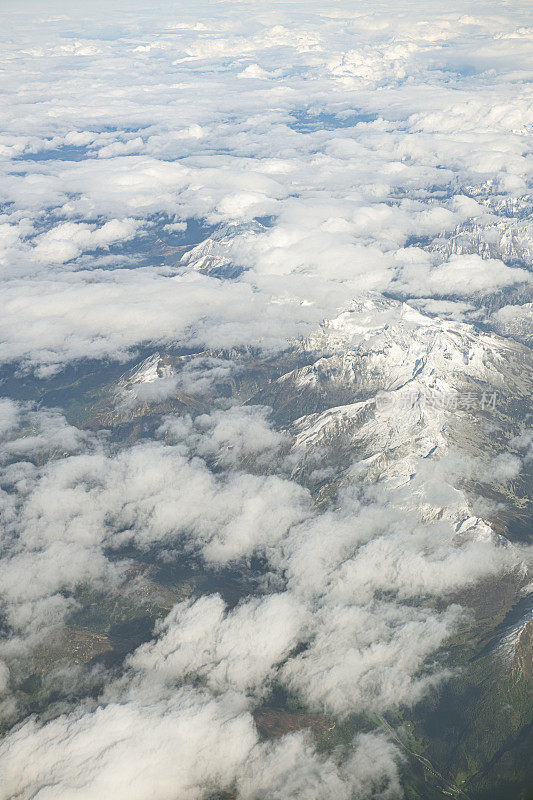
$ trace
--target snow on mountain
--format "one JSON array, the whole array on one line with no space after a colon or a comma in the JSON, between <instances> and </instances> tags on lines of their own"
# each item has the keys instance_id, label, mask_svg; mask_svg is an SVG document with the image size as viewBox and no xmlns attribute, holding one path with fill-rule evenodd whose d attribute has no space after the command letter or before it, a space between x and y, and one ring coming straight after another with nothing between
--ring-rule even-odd
<instances>
[{"instance_id":1,"label":"snow on mountain","mask_svg":"<svg viewBox=\"0 0 533 800\"><path fill-rule=\"evenodd\" d=\"M533 638L533 594L530 590L511 610L500 626L495 639L490 647L500 660L503 666L510 666L514 671L533 674L533 650L531 646Z\"/></svg>"},{"instance_id":2,"label":"snow on mountain","mask_svg":"<svg viewBox=\"0 0 533 800\"><path fill-rule=\"evenodd\" d=\"M494 461L493 445L510 438L516 419L509 420L506 411L512 403L518 419L532 390L528 350L522 344L475 330L469 325L425 316L408 305L373 294L353 303L334 319L327 321L303 344L303 348L320 355L314 362L282 376L276 383L283 395L294 398L294 408L309 406L311 396L329 407L302 415L294 414L291 427L295 473L312 481L336 473L341 484L356 477L368 485L385 480L399 502L417 510L424 517L446 516L463 532L467 527L483 536L491 532L482 520L473 515L464 492L458 487L461 480L487 481L502 487L513 475L517 462L511 455L506 463ZM352 395L351 401L329 406L327 399L341 394Z\"/></svg>"},{"instance_id":3,"label":"snow on mountain","mask_svg":"<svg viewBox=\"0 0 533 800\"><path fill-rule=\"evenodd\" d=\"M119 384L125 388L129 388L139 384L149 383L172 375L173 369L169 359L161 356L158 351L145 359L137 365L134 368L119 379Z\"/></svg>"},{"instance_id":4,"label":"snow on mountain","mask_svg":"<svg viewBox=\"0 0 533 800\"><path fill-rule=\"evenodd\" d=\"M533 262L533 223L527 219L497 219L489 224L481 224L471 221L457 227L453 234L445 238L435 240L431 245L431 249L437 251L447 258L453 255L478 254L483 258L498 259L509 265L516 266L531 266Z\"/></svg>"},{"instance_id":5,"label":"snow on mountain","mask_svg":"<svg viewBox=\"0 0 533 800\"><path fill-rule=\"evenodd\" d=\"M518 305L510 305L504 306L495 312L490 318L490 322L494 330L500 335L510 337L530 345L533 341L533 302Z\"/></svg>"},{"instance_id":6,"label":"snow on mountain","mask_svg":"<svg viewBox=\"0 0 533 800\"><path fill-rule=\"evenodd\" d=\"M121 396L124 401L134 401L143 390L146 385L158 383L172 378L175 373L172 363L169 357L156 352L149 356L121 377L117 382L117 393Z\"/></svg>"},{"instance_id":7,"label":"snow on mountain","mask_svg":"<svg viewBox=\"0 0 533 800\"><path fill-rule=\"evenodd\" d=\"M237 245L248 238L252 238L265 231L265 227L255 220L250 223L230 224L224 225L210 236L182 256L180 264L189 268L214 277L230 279L237 277L246 269L239 262L239 256L237 252Z\"/></svg>"},{"instance_id":8,"label":"snow on mountain","mask_svg":"<svg viewBox=\"0 0 533 800\"><path fill-rule=\"evenodd\" d=\"M521 345L475 329L471 325L427 316L406 303L377 296L368 296L351 305L334 319L324 323L318 332L309 338L305 344L306 349L324 352L324 357L299 373L296 379L302 384L330 375L332 380L339 379L366 390L397 390L415 381L413 387L436 391L453 391L469 380L523 393L523 370L527 352Z\"/></svg>"},{"instance_id":9,"label":"snow on mountain","mask_svg":"<svg viewBox=\"0 0 533 800\"><path fill-rule=\"evenodd\" d=\"M457 533L481 536L493 535L487 524L472 510L464 485L488 484L504 496L519 467L519 458L508 452L506 458L497 455L509 450L509 442L518 431L531 391L530 352L523 344L478 330L467 324L425 315L409 305L373 292L353 301L333 319L327 320L307 339L276 358L276 371L286 366L280 377L273 375L268 362L246 353L225 354L225 362L214 352L178 357L155 353L120 378L115 387L114 414L123 419L146 412L154 404L164 403L168 413L201 409L190 393L199 380L219 381L222 369L226 389L234 393L234 402L270 405L275 423L287 431L292 441L291 459L293 477L314 488L320 497L332 497L342 485L381 486L386 482L389 498L400 506L414 510L424 519L448 518ZM239 380L233 386L226 373L236 357L239 361ZM239 382L256 388L248 396L240 397Z\"/></svg>"},{"instance_id":10,"label":"snow on mountain","mask_svg":"<svg viewBox=\"0 0 533 800\"><path fill-rule=\"evenodd\" d=\"M160 412L183 411L198 404L184 389L180 381L179 371L189 360L188 356L176 357L155 352L125 373L110 388L109 394L105 396L105 406L101 413L101 419L107 424L118 424L149 413L156 409Z\"/></svg>"}]
</instances>

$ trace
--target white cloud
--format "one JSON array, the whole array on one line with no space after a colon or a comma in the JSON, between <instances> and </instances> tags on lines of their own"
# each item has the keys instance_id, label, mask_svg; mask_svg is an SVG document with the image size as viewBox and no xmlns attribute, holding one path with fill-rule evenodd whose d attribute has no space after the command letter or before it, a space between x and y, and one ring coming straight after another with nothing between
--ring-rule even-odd
<instances>
[{"instance_id":1,"label":"white cloud","mask_svg":"<svg viewBox=\"0 0 533 800\"><path fill-rule=\"evenodd\" d=\"M0 67L6 80L0 147L0 257L4 276L0 361L35 369L43 379L76 359L125 359L147 343L227 349L240 346L282 351L367 290L412 294L434 315L483 320L483 298L508 289L526 294L531 275L517 264L512 246L516 220L527 214L528 132L531 116L526 3L474 0L466 16L459 0L445 10L420 1L400 15L398 0L381 6L315 2L299 7L227 2L203 10L188 3L176 14L134 2L82 5L81 13L59 0L51 7L7 5ZM200 417L167 417L159 429L160 440L123 447L70 426L60 413L4 400L0 404L2 444L2 611L10 633L1 644L0 690L9 697L11 668L38 643L65 624L80 583L113 593L122 586L130 562L110 555L126 544L158 562L192 556L212 571L262 560L266 574L253 595L231 608L216 594L177 604L96 700L48 709L48 720L27 719L0 742L4 799L91 800L96 797L200 800L235 788L240 799L396 798L401 795L396 749L378 733L356 736L351 754L318 755L310 737L302 733L260 742L250 711L276 683L307 707L341 716L370 709L381 713L417 702L450 673L434 654L465 619L464 610L446 603L452 593L518 568L521 551L498 544L452 484L454 476L481 477L487 470L504 485L517 476L524 462L515 455L416 463L414 477L403 485L383 482L356 497L359 464L346 474L351 484L324 511L288 473L297 462L284 457L287 436L275 430L264 407L219 408ZM237 373L231 357L208 355L174 376L139 386L134 402L158 402L181 390L205 399ZM180 249L194 243L198 221L216 236L204 245L216 265L245 268L228 279L201 274ZM453 251L453 236L476 227L503 230L501 258L489 257L474 235L471 253ZM526 304L493 311L489 321L506 335L522 335L528 323ZM440 512L448 504L467 515L461 524ZM530 440L525 434L510 443L528 457Z\"/></svg>"},{"instance_id":2,"label":"white cloud","mask_svg":"<svg viewBox=\"0 0 533 800\"><path fill-rule=\"evenodd\" d=\"M204 800L218 790L231 790L236 784L239 797L249 800L260 795L281 800L288 795L308 800L327 800L332 796L348 800L356 789L360 798L375 797L390 800L400 797L397 763L400 757L383 737L369 734L358 737L354 755L346 767L318 754L303 734L293 734L276 743L260 743L243 697L230 692L216 699L205 692L185 688L158 695L145 683L137 685L135 691L92 711L83 708L39 726L35 720L30 720L7 737L0 746L4 777L0 794L6 800L16 795L25 798L83 800L99 796L128 800L142 800L151 795L161 800L173 800L177 791L184 800ZM369 758L371 748L374 754L372 764ZM19 770L22 762L27 768ZM380 794L373 793L379 786Z\"/></svg>"},{"instance_id":3,"label":"white cloud","mask_svg":"<svg viewBox=\"0 0 533 800\"><path fill-rule=\"evenodd\" d=\"M7 398L0 398L0 434L3 436L16 428L19 422L19 407L17 403Z\"/></svg>"},{"instance_id":4,"label":"white cloud","mask_svg":"<svg viewBox=\"0 0 533 800\"><path fill-rule=\"evenodd\" d=\"M256 741L252 719L244 710L242 700L228 695L218 700L189 689L183 689L161 699L156 697L111 703L91 713L84 712L83 706L69 717L60 717L41 727L34 721L29 721L2 743L3 779L0 798L37 796L40 800L85 800L98 796L132 800L144 800L150 794L164 800L175 798L177 793L188 800L203 798L218 787L230 787L238 770Z\"/></svg>"},{"instance_id":5,"label":"white cloud","mask_svg":"<svg viewBox=\"0 0 533 800\"><path fill-rule=\"evenodd\" d=\"M468 25L460 4L443 14L422 4L410 8L411 24L388 9L364 8L357 17L342 3L332 16L317 2L304 12L251 10L244 23L238 5L226 3L207 17L189 7L180 28L170 15L108 6L113 34L71 13L37 22L33 12L13 17L14 34L6 46L5 75L19 91L6 95L2 194L5 230L3 259L15 282L7 284L3 360L23 358L47 365L84 357L122 357L125 350L145 342L195 341L280 346L364 288L401 288L418 296L469 295L524 283L526 274L496 261L464 256L439 265L432 258L410 261L409 237L450 237L457 225L486 216L485 194L494 192L510 205L523 193L529 167L523 149L530 118L527 82L516 78L525 71L522 7L487 15L486 2ZM124 274L119 256L108 273L92 272L90 284L76 266L90 267L91 252L128 241L161 213L181 227L189 217L203 218L214 224L251 221L257 215L272 215L273 227L252 241L237 234L233 254L249 272L222 289L206 280L193 286L161 266L159 253L148 273ZM57 79L40 85L34 72L35 59ZM125 81L122 64L131 62L136 81ZM76 61L77 70L64 70L58 56ZM9 161L24 154L38 160Z\"/></svg>"},{"instance_id":6,"label":"white cloud","mask_svg":"<svg viewBox=\"0 0 533 800\"><path fill-rule=\"evenodd\" d=\"M160 636L157 641L140 647L129 661L133 668L152 671L153 677L173 682L181 678L199 676L215 691L234 690L245 692L252 691L258 696L266 694L270 688L268 679L274 675L276 665L285 659L302 638L307 612L304 605L288 593L248 600L226 615L225 604L219 596L205 597L193 603L187 602L176 605L156 631Z\"/></svg>"},{"instance_id":7,"label":"white cloud","mask_svg":"<svg viewBox=\"0 0 533 800\"><path fill-rule=\"evenodd\" d=\"M115 220L108 221L98 228L81 223L66 222L58 225L36 238L33 256L37 261L52 265L65 263L80 255L83 250L95 250L106 247L119 241L130 239L135 235L138 225L134 220Z\"/></svg>"},{"instance_id":8,"label":"white cloud","mask_svg":"<svg viewBox=\"0 0 533 800\"><path fill-rule=\"evenodd\" d=\"M524 283L531 283L531 276L526 269L508 267L500 261L493 259L482 259L478 254L453 256L450 260L435 267L427 273L421 267L404 270L403 277L400 281L400 285L415 296L432 294L438 297L448 295L469 298L479 293L483 294L492 292L498 288Z\"/></svg>"},{"instance_id":9,"label":"white cloud","mask_svg":"<svg viewBox=\"0 0 533 800\"><path fill-rule=\"evenodd\" d=\"M250 456L259 457L259 463L266 464L280 447L286 438L271 427L268 423L268 409L260 406L234 407L224 411L218 411L208 415L201 415L195 419L196 426L205 432L197 447L200 455L213 455L224 464L238 463L240 459Z\"/></svg>"}]
</instances>

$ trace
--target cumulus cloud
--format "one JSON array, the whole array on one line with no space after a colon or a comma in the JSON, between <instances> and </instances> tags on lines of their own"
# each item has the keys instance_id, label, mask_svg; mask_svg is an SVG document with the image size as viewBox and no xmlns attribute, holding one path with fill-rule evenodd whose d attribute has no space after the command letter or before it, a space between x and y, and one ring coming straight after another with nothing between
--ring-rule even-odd
<instances>
[{"instance_id":1,"label":"cumulus cloud","mask_svg":"<svg viewBox=\"0 0 533 800\"><path fill-rule=\"evenodd\" d=\"M96 250L107 247L111 244L132 238L135 234L138 224L133 220L109 220L98 228L82 223L64 222L37 237L32 255L39 262L53 265L62 264L73 259L78 256L85 250Z\"/></svg>"},{"instance_id":2,"label":"cumulus cloud","mask_svg":"<svg viewBox=\"0 0 533 800\"><path fill-rule=\"evenodd\" d=\"M427 274L419 268L412 270L413 275L409 277L409 269L401 282L406 289L414 294L432 294L436 296L453 296L469 298L478 293L489 293L495 289L518 284L531 282L531 276L526 269L508 267L501 262L491 259L483 259L477 255L454 256L448 261L435 267Z\"/></svg>"},{"instance_id":3,"label":"cumulus cloud","mask_svg":"<svg viewBox=\"0 0 533 800\"><path fill-rule=\"evenodd\" d=\"M269 691L268 677L274 673L274 667L283 660L302 638L307 613L305 607L295 596L285 593L247 601L226 615L224 601L217 595L177 605L155 632L161 634L156 642L142 646L129 661L137 669L151 670L153 675L173 682L186 676L202 676L208 686L217 691L232 689L243 691L254 691L258 696Z\"/></svg>"},{"instance_id":4,"label":"cumulus cloud","mask_svg":"<svg viewBox=\"0 0 533 800\"><path fill-rule=\"evenodd\" d=\"M333 795L350 800L355 789L360 797L378 797L388 800L399 797L398 754L381 735L362 735L357 740L354 754L348 765L338 765L333 758L320 757L303 734L293 734L276 743L265 744L260 742L242 697L232 692L215 699L205 692L186 688L158 697L144 684L131 696L92 711L82 708L68 716L60 717L41 727L34 721L27 722L0 745L4 774L0 797L7 799L15 795L82 800L96 795L141 800L152 794L164 800L179 796L191 800L206 798L215 791L237 789L239 797L251 799L259 795L282 799L288 795L308 800L326 800ZM28 767L21 774L19 763L27 763ZM372 764L369 758L370 749L373 753ZM379 787L379 795L372 790Z\"/></svg>"},{"instance_id":5,"label":"cumulus cloud","mask_svg":"<svg viewBox=\"0 0 533 800\"><path fill-rule=\"evenodd\" d=\"M127 350L145 342L193 341L211 344L284 346L363 288L393 289L424 297L465 296L526 283L528 277L519 266L469 253L438 263L421 250L430 240L447 241L462 224L495 222L488 198L498 196L498 221L512 243L513 205L523 197L528 166L522 145L530 117L526 83L516 81L518 48L526 45L519 6L506 16L480 13L473 25L462 23L464 8L450 8L445 16L422 5L411 8L413 25L386 9L367 8L356 21L350 8L341 6L324 27L324 9L316 2L301 16L284 12L268 20L254 7L243 26L238 5L224 4L207 18L190 8L181 27L168 15L110 6L117 35L110 36L74 14L40 19L31 8L12 19L14 32L5 49L6 78L22 91L10 93L4 114L1 252L7 275L2 360L26 359L33 364L59 365L88 356L122 358ZM133 238L158 228L164 236L186 233L188 219L204 219L212 226L252 222L268 218L268 227L254 238L236 230L230 256L247 271L229 285L181 273L164 242L153 249L149 271L120 269L136 259ZM111 245L114 259L104 270L84 274ZM58 79L45 86L36 81L35 60ZM125 92L122 64L132 62L136 83ZM69 58L78 69L65 72L56 58ZM39 115L23 98L39 97ZM146 33L141 42L136 33L141 20ZM481 78L497 63L496 76Z\"/></svg>"},{"instance_id":6,"label":"cumulus cloud","mask_svg":"<svg viewBox=\"0 0 533 800\"><path fill-rule=\"evenodd\" d=\"M254 453L279 442L279 435L269 429L262 410L216 412L211 418L199 417L199 435L186 417L176 444L146 442L112 453L97 439L88 438L47 412L32 412L48 435L9 438L4 446L10 458L3 471L4 554L1 571L6 617L16 636L24 635L30 647L42 626L58 625L72 606L69 595L81 582L95 581L100 585L117 586L128 564L108 560L106 552L127 545L197 553L211 564L224 564L261 554L287 578L292 595L280 599L281 609L275 614L286 627L293 608L297 625L286 646L318 636L327 618L351 613L363 630L373 596L387 588L403 600L435 593L441 595L503 569L511 569L517 558L512 550L496 547L490 539L466 540L461 548L453 543L451 522L435 524L430 530L404 515L402 493L389 504L362 505L347 494L337 511L317 515L308 492L286 477L253 475L239 470L217 476L199 456L216 451L221 442L232 443L236 453ZM223 624L221 600L210 606L214 621L209 632L244 629L246 612L254 613L252 629L267 621L269 605L244 607ZM63 435L76 452L56 454L45 465L13 459L41 453L45 442ZM301 608L310 601L316 614L313 630ZM516 464L500 463L503 478L516 474ZM392 637L402 626L393 620L397 609L392 602ZM377 606L374 615L385 620L387 606ZM446 623L441 631L434 625L435 635L443 637L452 628ZM7 649L24 647L24 639L15 638ZM240 438L251 423L251 442ZM274 644L274 624L264 623ZM175 613L195 615L194 607ZM221 644L221 653L230 652L230 644ZM406 622L417 622L407 610ZM424 646L418 663L428 654ZM338 641L341 649L348 640Z\"/></svg>"},{"instance_id":7,"label":"cumulus cloud","mask_svg":"<svg viewBox=\"0 0 533 800\"><path fill-rule=\"evenodd\" d=\"M273 430L267 419L269 409L260 406L234 407L224 411L218 411L208 415L200 415L195 420L195 425L204 433L198 445L198 452L203 455L215 455L218 459L227 464L238 463L241 459L251 456L256 458L261 463L266 464L268 459L272 458L286 439L280 432Z\"/></svg>"},{"instance_id":8,"label":"cumulus cloud","mask_svg":"<svg viewBox=\"0 0 533 800\"><path fill-rule=\"evenodd\" d=\"M136 701L111 703L91 713L81 709L68 717L61 717L40 728L35 721L29 721L3 743L3 787L0 795L7 799L16 795L45 798L86 798L96 796L143 799L152 794L163 800L174 798L177 791L183 798L203 798L216 789L230 787L238 770L256 741L252 718L244 712L242 700L238 697L226 696L216 701L207 695L185 689L161 699L139 697ZM21 763L27 763L27 769L20 770Z\"/></svg>"},{"instance_id":9,"label":"cumulus cloud","mask_svg":"<svg viewBox=\"0 0 533 800\"><path fill-rule=\"evenodd\" d=\"M525 462L528 463L533 460L533 429L528 428L511 440L510 444L522 452Z\"/></svg>"},{"instance_id":10,"label":"cumulus cloud","mask_svg":"<svg viewBox=\"0 0 533 800\"><path fill-rule=\"evenodd\" d=\"M25 456L34 460L56 456L62 456L79 451L91 440L91 435L67 423L62 413L57 409L44 409L37 411L33 410L31 406L25 407L7 399L1 399L0 404L0 412L4 412L2 428L7 440L2 444L0 458L19 459Z\"/></svg>"},{"instance_id":11,"label":"cumulus cloud","mask_svg":"<svg viewBox=\"0 0 533 800\"><path fill-rule=\"evenodd\" d=\"M278 347L283 329L288 338L304 331L312 320L317 322L321 315L312 309L303 309L292 322L286 314L286 307L296 308L295 298L290 297L272 305L245 284L239 285L236 290L212 278L200 275L167 277L147 269L83 273L82 279L66 273L59 279L46 278L29 284L13 280L4 287L5 313L2 320L4 343L0 347L0 357L5 360L22 359L44 367L40 374L46 374L69 360L110 357L125 360L130 349L145 341L160 342L180 340L189 345L201 343L229 348L242 343L242 331L247 328L247 342L266 347Z\"/></svg>"},{"instance_id":12,"label":"cumulus cloud","mask_svg":"<svg viewBox=\"0 0 533 800\"><path fill-rule=\"evenodd\" d=\"M148 442L113 455L52 412L30 412L45 433L8 439L3 448L9 463L2 470L3 555L0 567L6 618L14 633L24 634L6 647L28 647L51 626L58 625L74 603L64 595L86 580L116 588L127 565L107 560L104 550L130 543L143 550L155 545L190 548L219 563L250 556L255 552L268 550L286 533L290 526L310 513L310 500L307 491L278 475L265 477L239 473L216 477L197 456L190 456L180 447ZM42 466L25 459L40 456L53 441L52 459ZM64 450L78 450L85 445L85 452L69 455Z\"/></svg>"},{"instance_id":13,"label":"cumulus cloud","mask_svg":"<svg viewBox=\"0 0 533 800\"><path fill-rule=\"evenodd\" d=\"M530 342L532 337L533 304L529 303L519 305L507 305L492 314L489 319L489 322L498 333L516 338L520 341Z\"/></svg>"},{"instance_id":14,"label":"cumulus cloud","mask_svg":"<svg viewBox=\"0 0 533 800\"><path fill-rule=\"evenodd\" d=\"M289 789L295 796L325 798L331 795L394 798L399 792L397 753L380 735L358 736L349 760L320 757L302 733L271 744L260 743L249 712L279 683L306 707L339 715L367 709L382 713L416 702L450 675L444 664L428 664L428 659L465 619L463 609L453 605L439 612L423 601L516 567L518 554L487 537L465 537L461 547L449 521L425 525L396 505L392 487L388 501L361 502L348 491L339 497L338 506L325 513L314 510L309 493L282 476L263 477L232 470L217 476L199 457L205 443L222 424L223 439L239 448L242 425L259 426L258 444L277 442L262 408L248 411L232 409L201 418L197 427L186 417L179 432L176 417L166 421L175 443L146 442L114 451L102 440L74 436L73 444L85 452L56 456L43 465L16 460L16 447L4 472L5 485L19 491L3 495L5 539L0 578L10 636L2 645L2 656L11 663L51 630L60 628L75 605L74 588L85 581L108 592L118 588L130 563L108 559L113 549L128 544L175 557L188 551L217 566L262 554L280 587L229 608L218 594L178 603L154 631L154 638L130 655L121 678L107 687L97 708L89 702L42 725L28 720L3 740L4 796L46 796L52 783L55 797L91 797L99 783L142 799L154 785L161 799L179 786L182 797L206 797L216 789L237 787L241 797L251 797L260 790L280 799ZM54 436L61 418L45 411L39 424ZM41 437L30 436L22 455L42 451ZM32 751L31 769L21 772L19 766ZM372 765L367 754L373 746L377 754ZM223 749L215 745L220 737L228 740ZM18 414L40 414L19 407Z\"/></svg>"},{"instance_id":15,"label":"cumulus cloud","mask_svg":"<svg viewBox=\"0 0 533 800\"><path fill-rule=\"evenodd\" d=\"M14 430L17 426L19 421L19 407L17 403L7 398L0 398L0 434L3 436L10 431Z\"/></svg>"},{"instance_id":16,"label":"cumulus cloud","mask_svg":"<svg viewBox=\"0 0 533 800\"><path fill-rule=\"evenodd\" d=\"M0 256L4 277L0 362L14 364L17 378L32 368L44 382L72 362L126 360L142 346L212 349L176 371L117 394L129 405L162 403L182 392L206 403L239 375L231 351L283 353L298 341L320 349L326 338L348 370L345 348L375 341L376 330L395 324L391 310L346 311L352 300L369 291L414 297L428 314L487 323L505 335L523 337L528 319L527 229L515 221L527 217L528 45L526 5L475 1L468 16L459 1L445 10L420 2L398 15L398 0L366 5L312 3L298 9L250 3L244 18L238 1L203 9L184 4L179 19L166 9L106 2L105 21L83 5L80 13L58 1L49 8L7 6L1 65L7 81L0 146ZM146 641L113 669L53 671L48 684L71 687L62 702L14 727L0 743L3 778L0 798L90 800L95 797L206 800L221 791L242 799L389 800L402 796L398 750L381 732L362 733L330 755L319 754L310 732L262 741L251 713L277 690L304 709L341 718L360 712L386 714L415 704L451 676L445 658L434 656L471 613L450 601L453 593L522 569L520 548L504 545L471 509L458 480L482 481L485 474L506 488L530 459L530 434L509 439L516 452L472 458L452 453L439 461L414 452L375 485L363 484L364 463L348 464L342 479L306 441L316 479L330 479L329 495L317 495L298 483L299 454L286 452L299 432L278 430L266 406L241 406L220 397L208 413L165 416L151 441L138 428L127 442L76 428L57 410L0 400L2 640L0 670L1 711L7 721L19 714L11 691L35 648L67 625L83 585L115 597L136 561L194 567L216 577L234 570L253 577L253 591L231 602L207 586L172 608ZM463 376L471 368L448 345L443 354ZM392 423L384 436L370 436L373 458L381 458ZM325 364L307 366L307 380L325 380ZM412 326L430 324L406 305L401 312ZM322 318L330 319L327 335L315 331ZM421 358L416 336L408 357Z\"/></svg>"}]
</instances>

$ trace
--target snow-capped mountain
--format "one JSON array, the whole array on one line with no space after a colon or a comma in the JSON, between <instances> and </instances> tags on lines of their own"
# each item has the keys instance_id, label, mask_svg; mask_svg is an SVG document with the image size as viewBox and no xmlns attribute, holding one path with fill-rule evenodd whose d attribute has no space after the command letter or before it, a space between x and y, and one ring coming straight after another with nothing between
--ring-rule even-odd
<instances>
[{"instance_id":1,"label":"snow-capped mountain","mask_svg":"<svg viewBox=\"0 0 533 800\"><path fill-rule=\"evenodd\" d=\"M474 405L474 398L460 398L459 393L495 391L521 399L528 398L530 376L529 351L519 343L476 330L470 325L426 316L407 304L374 294L351 304L335 318L324 322L316 332L299 346L309 356L306 364L281 376L276 382L265 389L265 398L279 396L280 402L271 403L291 422L300 416L299 407L314 406L313 412L326 411L332 407L375 400L379 393L401 393L401 402L405 396L435 400L445 396L452 405Z\"/></svg>"},{"instance_id":2,"label":"snow-capped mountain","mask_svg":"<svg viewBox=\"0 0 533 800\"><path fill-rule=\"evenodd\" d=\"M289 430L293 438L294 473L327 496L340 485L358 480L368 484L386 480L391 491L403 488L401 502L418 509L424 516L449 516L460 528L486 525L473 519L465 493L458 488L461 483L488 484L503 492L519 463L511 457L497 461L498 450L512 438L525 415L531 388L528 348L516 342L476 330L470 325L427 317L406 304L374 294L355 302L302 343L302 350L315 356L308 363L281 376L259 393L255 400L273 405L278 418ZM454 469L444 466L453 462Z\"/></svg>"},{"instance_id":3,"label":"snow-capped mountain","mask_svg":"<svg viewBox=\"0 0 533 800\"><path fill-rule=\"evenodd\" d=\"M259 222L254 220L250 223L232 224L227 224L218 229L209 237L184 254L180 260L181 265L216 278L232 279L238 277L246 268L240 262L236 247L237 241L242 246L243 241L256 236L265 231L265 227Z\"/></svg>"},{"instance_id":4,"label":"snow-capped mountain","mask_svg":"<svg viewBox=\"0 0 533 800\"><path fill-rule=\"evenodd\" d=\"M508 265L527 266L533 265L533 225L529 219L498 219L487 224L481 224L471 221L458 226L453 234L444 238L435 240L430 248L437 251L447 258L454 255L477 254L484 258L499 259Z\"/></svg>"},{"instance_id":5,"label":"snow-capped mountain","mask_svg":"<svg viewBox=\"0 0 533 800\"><path fill-rule=\"evenodd\" d=\"M345 309L287 352L272 359L251 352L227 353L208 351L179 357L155 352L122 376L115 385L109 418L112 423L156 413L198 413L206 410L206 385L211 399L224 404L260 404L272 407L272 418L288 437L293 477L305 483L322 501L332 497L341 486L356 483L366 487L385 481L396 502L428 518L448 517L459 531L474 530L480 535L490 534L490 527L471 510L467 488L482 494L488 486L493 499L515 502L512 486L519 470L519 454L511 454L509 442L520 430L526 415L532 380L529 349L518 342L481 331L468 324L431 317L402 302L371 293L350 303Z\"/></svg>"},{"instance_id":6,"label":"snow-capped mountain","mask_svg":"<svg viewBox=\"0 0 533 800\"><path fill-rule=\"evenodd\" d=\"M517 305L510 305L504 306L498 310L492 315L490 320L492 328L499 334L503 336L510 337L528 344L533 343L533 302Z\"/></svg>"},{"instance_id":7,"label":"snow-capped mountain","mask_svg":"<svg viewBox=\"0 0 533 800\"><path fill-rule=\"evenodd\" d=\"M190 360L190 356L174 356L167 353L155 352L128 370L115 382L104 389L95 408L98 421L102 424L113 426L155 413L176 412L184 412L191 408L201 409L201 403L191 396L179 378L180 373Z\"/></svg>"},{"instance_id":8,"label":"snow-capped mountain","mask_svg":"<svg viewBox=\"0 0 533 800\"><path fill-rule=\"evenodd\" d=\"M118 380L117 385L125 392L134 392L139 385L152 383L159 380L170 377L175 373L169 356L165 355L161 356L160 352L156 352L142 361Z\"/></svg>"}]
</instances>

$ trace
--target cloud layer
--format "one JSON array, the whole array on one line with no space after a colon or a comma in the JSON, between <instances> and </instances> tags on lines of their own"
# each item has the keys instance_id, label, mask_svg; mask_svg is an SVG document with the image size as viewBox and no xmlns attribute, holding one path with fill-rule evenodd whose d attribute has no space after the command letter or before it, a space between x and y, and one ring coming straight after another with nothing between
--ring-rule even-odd
<instances>
[{"instance_id":1,"label":"cloud layer","mask_svg":"<svg viewBox=\"0 0 533 800\"><path fill-rule=\"evenodd\" d=\"M473 617L468 603L457 600L485 580L521 584L528 552L497 537L473 511L460 485L491 479L504 489L530 460L530 436L522 432L508 444L520 452L473 457L459 448L434 456L413 442L396 475L383 469L373 486L369 477L401 427L384 415L385 439L362 427L370 457L359 464L352 447L342 468L313 445L310 416L281 431L267 405L241 406L258 388L244 383L237 400L217 396L217 384L237 385L244 353L281 355L299 341L335 356L306 366L299 375L326 398L336 375L358 368L371 395L381 380L346 350L362 340L379 352L377 333L396 324L382 293L410 300L429 315L424 320L408 305L400 312L409 324L426 326L433 347L432 315L482 324L526 341L531 299L531 62L532 34L525 0L506 5L490 0L439 4L290 2L158 3L104 2L14 4L3 3L0 64L5 80L0 147L0 265L3 273L0 362L23 394L36 374L35 397L53 376L73 363L131 361L137 350L208 348L177 373L142 382L125 376L113 396L122 411L191 394L190 412L112 431L79 428L59 409L8 398L0 400L1 615L0 688L2 800L209 800L220 795L245 800L393 800L402 796L403 753L378 726L379 717L414 707L454 675L441 650ZM22 696L39 650L69 633L90 589L106 602L141 604L135 570L193 569L206 581L167 606L167 613L116 662L54 663L42 680L51 701L30 714ZM333 720L332 737L318 747L311 731L296 731L268 741L255 726L254 711L281 696L290 709ZM454 350L453 328L442 361L463 376L473 365ZM315 480L331 480L326 497L302 477L307 457ZM354 300L371 292L382 300L357 316ZM403 342L393 340L388 354L404 369ZM414 336L408 359L419 364L420 338ZM223 592L221 575L232 575L239 590Z\"/></svg>"},{"instance_id":2,"label":"cloud layer","mask_svg":"<svg viewBox=\"0 0 533 800\"><path fill-rule=\"evenodd\" d=\"M502 255L483 262L477 254L447 256L427 243L447 241L460 225L492 230L497 222L511 241L518 224L510 208L524 197L531 168L527 133L530 122L527 4L516 3L503 13L499 5L479 1L466 16L462 4L445 10L411 5L409 15L396 14L395 5L327 8L321 4L278 5L269 12L250 2L244 22L241 5L163 8L150 14L132 7L106 6L109 23L98 22L85 7L69 15L3 11L11 37L2 50L8 85L3 115L1 256L6 277L1 359L21 359L50 368L85 356L123 358L125 351L147 341L282 347L362 289L392 290L419 297L469 297L529 283L525 270ZM229 284L200 274L170 254L186 240L187 222L195 217L215 227L238 223L228 257L246 272ZM267 218L268 226L251 237L241 225Z\"/></svg>"}]
</instances>

